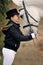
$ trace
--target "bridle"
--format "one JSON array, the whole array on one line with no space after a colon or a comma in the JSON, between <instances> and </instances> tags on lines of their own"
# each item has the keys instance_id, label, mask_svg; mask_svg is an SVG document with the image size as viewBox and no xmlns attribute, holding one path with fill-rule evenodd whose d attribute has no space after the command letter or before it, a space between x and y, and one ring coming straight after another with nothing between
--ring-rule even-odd
<instances>
[{"instance_id":1,"label":"bridle","mask_svg":"<svg viewBox=\"0 0 43 65\"><path fill-rule=\"evenodd\" d=\"M23 0L23 5L24 7L20 9L19 8L19 12L24 9L25 10L25 14L28 22L29 24L22 27L25 28L29 26L31 29L31 26L38 27L38 25L36 25L30 24L28 15L36 22L38 23L38 21L34 19L26 9L24 1Z\"/></svg>"}]
</instances>

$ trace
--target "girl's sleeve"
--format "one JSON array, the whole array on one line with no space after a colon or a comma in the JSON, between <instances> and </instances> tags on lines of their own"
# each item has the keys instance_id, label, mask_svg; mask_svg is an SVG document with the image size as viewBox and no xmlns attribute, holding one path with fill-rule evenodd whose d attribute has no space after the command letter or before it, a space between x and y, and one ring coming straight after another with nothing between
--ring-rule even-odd
<instances>
[{"instance_id":1,"label":"girl's sleeve","mask_svg":"<svg viewBox=\"0 0 43 65\"><path fill-rule=\"evenodd\" d=\"M26 35L25 37L22 33L21 35L21 32L18 32L16 28L15 30L12 26L9 31L9 34L15 39L19 41L27 41L32 40L32 36L30 35Z\"/></svg>"}]
</instances>

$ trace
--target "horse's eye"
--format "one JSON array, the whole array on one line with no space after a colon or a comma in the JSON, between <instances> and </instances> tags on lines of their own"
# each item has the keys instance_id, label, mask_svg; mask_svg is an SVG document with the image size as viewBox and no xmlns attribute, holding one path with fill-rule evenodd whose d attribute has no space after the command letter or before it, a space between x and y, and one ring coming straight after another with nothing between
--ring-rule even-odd
<instances>
[{"instance_id":1,"label":"horse's eye","mask_svg":"<svg viewBox=\"0 0 43 65\"><path fill-rule=\"evenodd\" d=\"M19 16L23 19L23 15Z\"/></svg>"}]
</instances>

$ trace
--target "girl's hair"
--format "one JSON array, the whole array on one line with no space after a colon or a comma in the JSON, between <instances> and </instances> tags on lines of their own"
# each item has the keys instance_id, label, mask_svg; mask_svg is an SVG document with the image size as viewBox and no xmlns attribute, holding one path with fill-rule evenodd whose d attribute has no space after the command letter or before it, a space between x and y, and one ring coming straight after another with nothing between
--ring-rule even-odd
<instances>
[{"instance_id":1,"label":"girl's hair","mask_svg":"<svg viewBox=\"0 0 43 65\"><path fill-rule=\"evenodd\" d=\"M10 28L13 24L11 23L7 25L6 25L2 27L1 27L0 31L6 30Z\"/></svg>"}]
</instances>

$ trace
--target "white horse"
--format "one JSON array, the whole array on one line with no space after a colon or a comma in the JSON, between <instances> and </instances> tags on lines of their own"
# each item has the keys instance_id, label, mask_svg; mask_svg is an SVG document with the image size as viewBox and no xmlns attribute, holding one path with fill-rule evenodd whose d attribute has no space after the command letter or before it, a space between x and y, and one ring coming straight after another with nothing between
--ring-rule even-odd
<instances>
[{"instance_id":1,"label":"white horse","mask_svg":"<svg viewBox=\"0 0 43 65\"><path fill-rule=\"evenodd\" d=\"M23 19L22 24L24 28L25 33L24 33L26 35L30 34L30 27L31 27L31 30L33 30L34 33L37 35L38 27L39 26L40 16L39 16L39 12L38 9L35 6L28 6L28 7L26 7L27 13L28 14L29 22L27 21L27 18L26 19L25 10L23 9L20 11L20 14L23 17L22 19ZM35 20L33 20L33 17ZM31 26L28 26L31 25ZM30 24L28 25L28 24ZM27 26L26 26L27 25Z\"/></svg>"},{"instance_id":2,"label":"white horse","mask_svg":"<svg viewBox=\"0 0 43 65\"><path fill-rule=\"evenodd\" d=\"M29 22L27 21L27 18L26 19L25 10L23 8L22 0L18 0L17 2L16 0L13 0L14 3L16 3L16 5L21 6L19 10L20 10L19 12L20 12L20 14L22 17L23 21L22 21L22 25L23 25L24 29L25 32L24 33L25 35L29 35L30 34L30 28L37 36L38 26L39 26L40 16L39 16L39 11L38 11L38 8L34 6L26 6L27 14L30 14L30 16L28 15L28 18L29 18ZM33 20L33 18L36 20ZM31 25L30 27L29 25ZM28 24L30 24L28 25ZM26 5L26 4L25 4ZM21 10L20 9L21 9ZM37 21L37 22L36 21ZM27 26L26 26L27 25ZM25 26L26 26L26 27Z\"/></svg>"}]
</instances>

